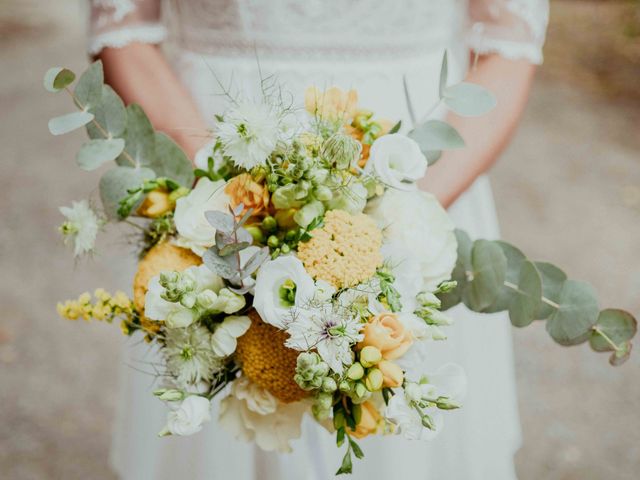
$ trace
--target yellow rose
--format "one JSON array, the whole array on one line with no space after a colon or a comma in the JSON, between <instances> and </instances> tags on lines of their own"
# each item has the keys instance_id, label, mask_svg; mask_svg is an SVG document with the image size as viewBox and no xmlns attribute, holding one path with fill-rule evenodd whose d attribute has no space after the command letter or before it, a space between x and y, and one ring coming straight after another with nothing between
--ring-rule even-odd
<instances>
[{"instance_id":1,"label":"yellow rose","mask_svg":"<svg viewBox=\"0 0 640 480\"><path fill-rule=\"evenodd\" d=\"M385 312L374 317L366 324L363 330L364 338L359 344L359 348L363 348L366 346L373 346L377 348L381 351L383 359L388 360L398 359L405 354L413 342L411 333L405 329L395 313Z\"/></svg>"},{"instance_id":2,"label":"yellow rose","mask_svg":"<svg viewBox=\"0 0 640 480\"><path fill-rule=\"evenodd\" d=\"M382 372L383 378L383 387L392 388L396 388L401 386L403 382L404 378L404 373L402 369L396 364L388 360L383 360L378 363L377 368Z\"/></svg>"},{"instance_id":3,"label":"yellow rose","mask_svg":"<svg viewBox=\"0 0 640 480\"><path fill-rule=\"evenodd\" d=\"M266 215L270 200L269 191L263 183L259 183L254 180L251 175L247 173L243 173L232 179L228 182L225 188L225 192L230 198L231 206L234 208L242 203L244 206L244 212L248 211L248 209L253 208L252 216Z\"/></svg>"},{"instance_id":4,"label":"yellow rose","mask_svg":"<svg viewBox=\"0 0 640 480\"><path fill-rule=\"evenodd\" d=\"M361 418L355 430L351 430L351 435L356 438L361 439L367 436L378 432L382 423L382 417L372 402L366 401L360 405L361 409Z\"/></svg>"},{"instance_id":5,"label":"yellow rose","mask_svg":"<svg viewBox=\"0 0 640 480\"><path fill-rule=\"evenodd\" d=\"M171 201L169 193L163 190L158 189L150 192L148 194L136 212L138 215L150 218L157 218L170 211L174 208L175 202Z\"/></svg>"},{"instance_id":6,"label":"yellow rose","mask_svg":"<svg viewBox=\"0 0 640 480\"><path fill-rule=\"evenodd\" d=\"M345 122L350 119L355 115L358 98L356 90L350 90L346 92L337 87L332 87L323 92L313 85L305 90L305 107L308 112L324 120L333 121L341 120Z\"/></svg>"}]
</instances>

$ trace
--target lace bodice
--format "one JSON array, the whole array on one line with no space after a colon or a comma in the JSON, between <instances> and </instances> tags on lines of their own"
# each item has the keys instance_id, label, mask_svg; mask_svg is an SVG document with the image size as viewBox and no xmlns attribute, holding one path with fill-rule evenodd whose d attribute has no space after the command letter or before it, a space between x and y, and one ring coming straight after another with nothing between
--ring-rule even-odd
<instances>
[{"instance_id":1,"label":"lace bodice","mask_svg":"<svg viewBox=\"0 0 640 480\"><path fill-rule=\"evenodd\" d=\"M169 30L180 48L205 54L265 56L342 59L369 57L378 58L414 56L434 48L440 48L453 38L463 37L470 49L482 54L495 52L512 59L522 58L540 64L548 17L548 0L401 0L390 2L373 0L197 0L89 0L91 6L89 28L89 50L93 55L106 46L120 47L132 42L159 43L167 37Z\"/></svg>"}]
</instances>

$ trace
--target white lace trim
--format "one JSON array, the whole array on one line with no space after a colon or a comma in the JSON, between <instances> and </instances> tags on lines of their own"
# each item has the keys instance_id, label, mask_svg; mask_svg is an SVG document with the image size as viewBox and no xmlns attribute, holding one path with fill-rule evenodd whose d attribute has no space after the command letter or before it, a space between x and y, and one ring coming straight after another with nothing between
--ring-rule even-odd
<instances>
[{"instance_id":1,"label":"white lace trim","mask_svg":"<svg viewBox=\"0 0 640 480\"><path fill-rule=\"evenodd\" d=\"M91 38L88 47L89 54L94 55L98 54L101 50L107 47L116 48L121 48L131 43L138 42L142 43L157 44L165 40L167 36L167 30L162 24L154 23L147 23L115 30L97 35Z\"/></svg>"},{"instance_id":2,"label":"white lace trim","mask_svg":"<svg viewBox=\"0 0 640 480\"><path fill-rule=\"evenodd\" d=\"M510 60L526 60L535 65L541 65L543 61L542 49L536 45L532 44L514 41L490 39L485 37L471 36L468 42L469 48L480 55L493 53L498 54L503 57Z\"/></svg>"}]
</instances>

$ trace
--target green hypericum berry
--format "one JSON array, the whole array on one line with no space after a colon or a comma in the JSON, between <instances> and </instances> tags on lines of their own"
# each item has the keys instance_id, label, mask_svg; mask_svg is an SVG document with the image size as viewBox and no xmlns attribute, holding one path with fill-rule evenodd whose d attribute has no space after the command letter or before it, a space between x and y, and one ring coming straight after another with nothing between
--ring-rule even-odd
<instances>
[{"instance_id":1,"label":"green hypericum berry","mask_svg":"<svg viewBox=\"0 0 640 480\"><path fill-rule=\"evenodd\" d=\"M271 216L266 216L263 220L261 224L262 228L267 232L272 232L276 230L277 228L277 223L275 218Z\"/></svg>"},{"instance_id":2,"label":"green hypericum berry","mask_svg":"<svg viewBox=\"0 0 640 480\"><path fill-rule=\"evenodd\" d=\"M264 234L261 229L261 228L255 225L245 227L245 228L251 235L253 237L254 243L263 244L265 240L265 238Z\"/></svg>"},{"instance_id":3,"label":"green hypericum berry","mask_svg":"<svg viewBox=\"0 0 640 480\"><path fill-rule=\"evenodd\" d=\"M280 240L274 235L270 235L267 241L267 245L271 248L277 248L280 244Z\"/></svg>"},{"instance_id":4,"label":"green hypericum berry","mask_svg":"<svg viewBox=\"0 0 640 480\"><path fill-rule=\"evenodd\" d=\"M281 252L284 254L290 253L291 249L288 244L283 244L281 248Z\"/></svg>"}]
</instances>

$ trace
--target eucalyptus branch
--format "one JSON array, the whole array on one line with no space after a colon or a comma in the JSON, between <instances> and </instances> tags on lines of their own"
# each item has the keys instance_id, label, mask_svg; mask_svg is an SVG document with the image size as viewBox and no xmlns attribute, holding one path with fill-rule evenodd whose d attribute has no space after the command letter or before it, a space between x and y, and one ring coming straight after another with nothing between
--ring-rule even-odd
<instances>
[{"instance_id":1,"label":"eucalyptus branch","mask_svg":"<svg viewBox=\"0 0 640 480\"><path fill-rule=\"evenodd\" d=\"M560 309L560 305L553 301L543 296L541 296L540 300L544 303L556 309ZM518 286L508 281L504 281L504 286L518 292L519 293L526 294L526 292L521 291L518 287Z\"/></svg>"},{"instance_id":2,"label":"eucalyptus branch","mask_svg":"<svg viewBox=\"0 0 640 480\"><path fill-rule=\"evenodd\" d=\"M621 349L609 336L596 325L592 327L592 331L596 333L602 337L616 352L620 351Z\"/></svg>"},{"instance_id":3,"label":"eucalyptus branch","mask_svg":"<svg viewBox=\"0 0 640 480\"><path fill-rule=\"evenodd\" d=\"M71 97L80 110L86 111L86 107L77 97L73 91L69 87L65 87L65 90ZM106 139L110 139L112 138L108 131L94 118L91 121L103 136ZM123 150L122 154L130 163L134 167L138 166L135 161L131 155L125 150Z\"/></svg>"}]
</instances>

